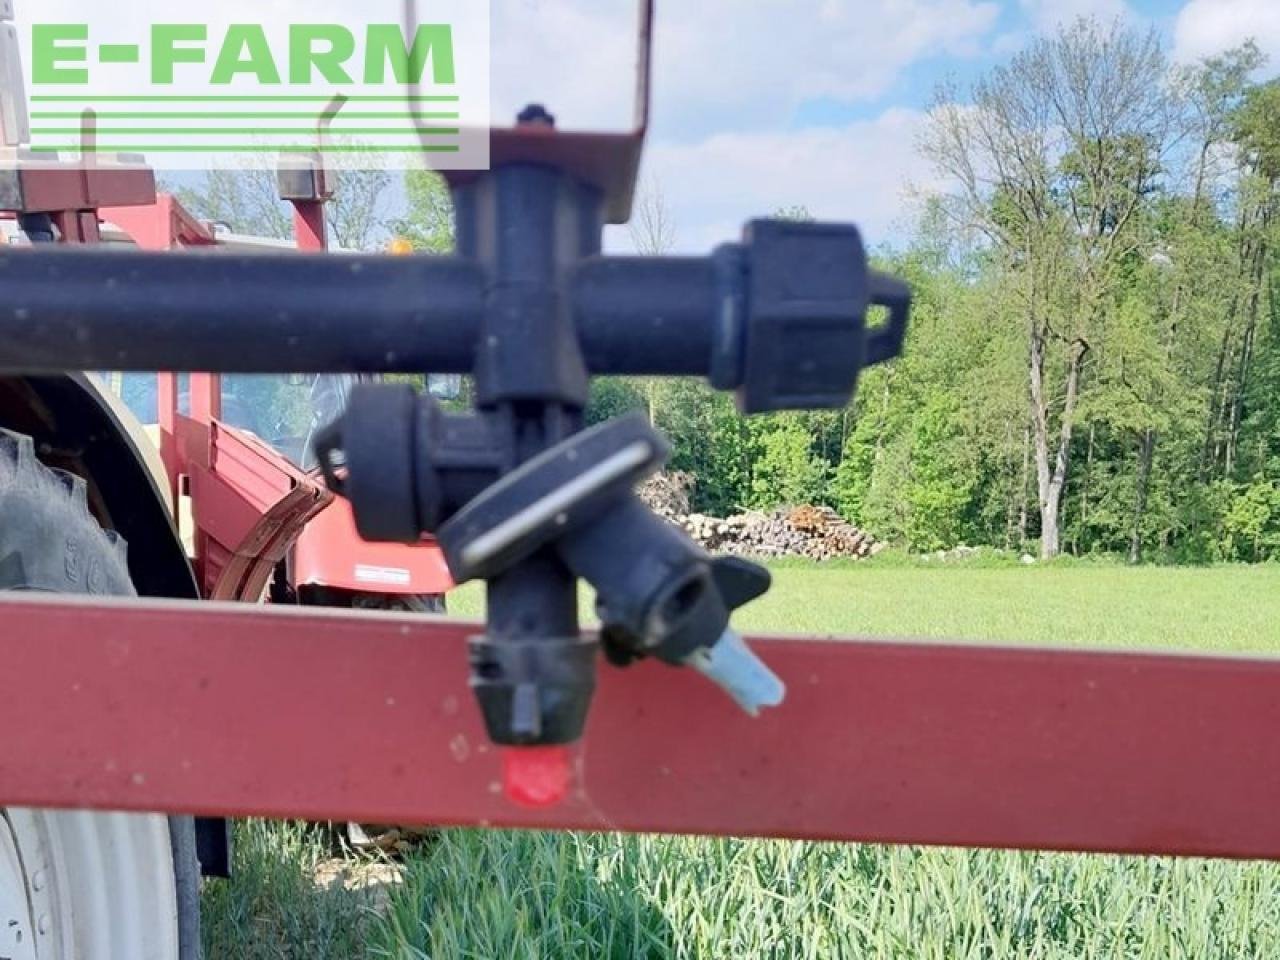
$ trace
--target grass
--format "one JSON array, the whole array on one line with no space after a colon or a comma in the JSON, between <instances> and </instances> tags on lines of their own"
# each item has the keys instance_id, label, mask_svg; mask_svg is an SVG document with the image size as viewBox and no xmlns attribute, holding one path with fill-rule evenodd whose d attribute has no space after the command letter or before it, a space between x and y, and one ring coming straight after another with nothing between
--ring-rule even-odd
<instances>
[{"instance_id":1,"label":"grass","mask_svg":"<svg viewBox=\"0 0 1280 960\"><path fill-rule=\"evenodd\" d=\"M378 932L377 956L420 958L826 958L1211 958L1276 957L1280 940L1280 870L1267 866L1133 858L678 838L449 833L434 850L410 864L407 883Z\"/></svg>"},{"instance_id":2,"label":"grass","mask_svg":"<svg viewBox=\"0 0 1280 960\"><path fill-rule=\"evenodd\" d=\"M318 889L310 880L320 836L291 825L251 823L239 827L238 878L229 884L211 884L205 897L209 960L225 957L393 958L400 960L471 958L949 958L1272 958L1280 955L1280 864L705 839L449 830L412 856L385 909L374 912L360 894ZM775 590L739 618L747 630L827 634L854 633L1099 646L1280 653L1280 567L1169 569L1081 565L991 569L870 563L853 566L780 565ZM472 617L482 611L481 593L466 587L453 598L453 612Z\"/></svg>"},{"instance_id":3,"label":"grass","mask_svg":"<svg viewBox=\"0 0 1280 960\"><path fill-rule=\"evenodd\" d=\"M316 868L334 855L328 833L305 824L246 821L235 824L233 882L206 882L202 896L202 930L207 960L344 960L366 956L374 916L369 892L348 890L340 883L325 887L315 883Z\"/></svg>"},{"instance_id":4,"label":"grass","mask_svg":"<svg viewBox=\"0 0 1280 960\"><path fill-rule=\"evenodd\" d=\"M827 635L866 635L1031 643L1074 646L1195 649L1222 652L1280 652L1280 565L1201 568L1128 567L1115 565L1057 565L989 568L939 565L882 565L872 562L848 565L784 564L773 567L774 589L736 615L734 624L747 631ZM451 611L458 616L478 618L483 615L483 589L470 584L450 596ZM584 615L589 613L590 599L583 597Z\"/></svg>"}]
</instances>

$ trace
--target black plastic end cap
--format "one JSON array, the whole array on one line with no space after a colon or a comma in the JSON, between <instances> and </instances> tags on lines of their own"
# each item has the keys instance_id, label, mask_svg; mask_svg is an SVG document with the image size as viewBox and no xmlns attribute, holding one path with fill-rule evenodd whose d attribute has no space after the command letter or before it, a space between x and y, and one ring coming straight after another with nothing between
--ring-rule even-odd
<instances>
[{"instance_id":1,"label":"black plastic end cap","mask_svg":"<svg viewBox=\"0 0 1280 960\"><path fill-rule=\"evenodd\" d=\"M867 257L859 232L855 226L778 220L751 221L746 230L748 298L743 376L737 395L739 408L746 414L791 409L827 409L844 407L851 399L868 350L865 326L870 297Z\"/></svg>"},{"instance_id":2,"label":"black plastic end cap","mask_svg":"<svg viewBox=\"0 0 1280 960\"><path fill-rule=\"evenodd\" d=\"M415 477L420 467L417 463L416 424L419 402L418 394L408 385L360 384L354 390L342 423L343 445L348 474L344 486L346 495L351 502L358 532L368 541L412 543L421 539L423 529L419 515Z\"/></svg>"}]
</instances>

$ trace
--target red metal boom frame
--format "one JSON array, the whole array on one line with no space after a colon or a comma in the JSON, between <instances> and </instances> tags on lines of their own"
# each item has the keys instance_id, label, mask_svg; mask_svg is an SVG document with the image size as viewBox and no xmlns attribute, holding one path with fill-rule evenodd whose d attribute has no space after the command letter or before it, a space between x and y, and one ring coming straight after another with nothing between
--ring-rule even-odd
<instances>
[{"instance_id":1,"label":"red metal boom frame","mask_svg":"<svg viewBox=\"0 0 1280 960\"><path fill-rule=\"evenodd\" d=\"M1280 660L861 641L754 639L753 643L791 690L786 705L753 721L690 673L650 664L603 672L585 740L576 747L576 786L568 803L542 812L516 808L502 796L499 752L488 744L467 680L465 625L416 618L224 605L0 598L10 672L0 677L0 725L21 732L39 717L39 736L0 737L0 804L474 825L627 830L1149 853L1280 858ZM549 135L537 130L494 132L494 157L554 163L607 186L615 217L624 216L647 122L649 4L644 5L638 129L629 135ZM97 206L146 203L155 186L148 170L100 170L49 177L21 170L24 211L52 211L69 241L97 240ZM216 421L213 378L192 379L192 409ZM316 208L298 210L304 246L323 247L323 218ZM166 437L166 459L191 455L172 433ZM200 234L201 226L174 221L169 230ZM159 398L163 409L175 406L172 381Z\"/></svg>"},{"instance_id":2,"label":"red metal boom frame","mask_svg":"<svg viewBox=\"0 0 1280 960\"><path fill-rule=\"evenodd\" d=\"M57 601L0 601L11 662L23 664L0 696L0 723L19 730L40 715L42 736L0 738L0 799L13 804L429 823L719 834L1128 852L1280 858L1280 660L828 640L752 640L792 690L787 705L753 721L689 673L651 664L604 672L585 741L576 749L578 784L567 804L541 812L513 807L501 794L499 752L488 744L466 680L465 625L412 618L300 613L235 605Z\"/></svg>"}]
</instances>

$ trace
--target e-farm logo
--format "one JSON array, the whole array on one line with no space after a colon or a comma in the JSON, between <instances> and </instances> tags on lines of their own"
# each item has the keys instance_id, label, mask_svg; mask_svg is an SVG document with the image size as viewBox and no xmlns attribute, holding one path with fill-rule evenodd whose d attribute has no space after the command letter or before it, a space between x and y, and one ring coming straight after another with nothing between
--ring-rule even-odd
<instances>
[{"instance_id":1,"label":"e-farm logo","mask_svg":"<svg viewBox=\"0 0 1280 960\"><path fill-rule=\"evenodd\" d=\"M466 126L476 124L476 112L463 116L468 98L487 115L488 89L468 89L465 59L487 49L487 9L482 43L458 44L459 25L436 15L428 22L405 21L228 23L130 22L131 37L123 38L120 20L100 25L87 15L84 22L34 22L29 26L30 148L35 154L82 155L87 162L104 162L109 155L142 155L155 167L274 165L281 154L322 152L337 166L487 167L487 136L471 138L474 146L483 139L485 150L467 152Z\"/></svg>"},{"instance_id":2,"label":"e-farm logo","mask_svg":"<svg viewBox=\"0 0 1280 960\"><path fill-rule=\"evenodd\" d=\"M309 86L317 75L334 84L352 84L351 62L357 53L357 39L349 28L334 24L290 25L286 72L282 70L262 25L234 24L222 39L207 79L212 86L228 85L245 76L264 86L281 85L287 72L289 85ZM421 84L428 62L433 64L433 82L441 87L455 84L454 56L451 27L446 24L419 25L411 49L399 24L370 24L363 39L363 83L373 86L385 83L389 71L401 86ZM86 24L37 24L33 26L33 81L37 84L89 85L89 52L90 26ZM200 24L158 24L151 26L148 52L150 83L158 87L173 86L178 64L209 65L209 28ZM142 64L144 47L139 44L101 44L95 47L100 64Z\"/></svg>"}]
</instances>

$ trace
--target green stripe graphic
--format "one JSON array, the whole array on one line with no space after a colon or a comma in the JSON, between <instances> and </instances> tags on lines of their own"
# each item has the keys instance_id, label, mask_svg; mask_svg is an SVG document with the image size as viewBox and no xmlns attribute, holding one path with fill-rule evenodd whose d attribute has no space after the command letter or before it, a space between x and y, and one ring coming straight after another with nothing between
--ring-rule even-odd
<instances>
[{"instance_id":1,"label":"green stripe graphic","mask_svg":"<svg viewBox=\"0 0 1280 960\"><path fill-rule=\"evenodd\" d=\"M88 153L158 153L162 152L199 154L206 153L259 153L274 154L284 151L335 153L456 153L461 151L459 145L330 145L318 146L313 143L264 145L259 143L251 145L140 145L102 145L82 146L78 144L54 145L34 145L28 149L35 153L51 153L61 151Z\"/></svg>"},{"instance_id":2,"label":"green stripe graphic","mask_svg":"<svg viewBox=\"0 0 1280 960\"><path fill-rule=\"evenodd\" d=\"M301 112L252 112L248 113L228 112L204 113L186 111L182 112L102 112L95 115L97 119L134 119L138 120L155 119L178 120L305 120L318 121L324 118L325 114ZM391 120L455 120L460 118L458 113L380 112L343 112L340 119ZM82 120L82 114L77 112L61 112L33 111L30 116L37 120Z\"/></svg>"},{"instance_id":3,"label":"green stripe graphic","mask_svg":"<svg viewBox=\"0 0 1280 960\"><path fill-rule=\"evenodd\" d=\"M181 136L266 135L314 135L315 131L306 128L234 127L217 128L203 127L114 127L108 128L31 128L32 135L51 136L82 136L92 134L101 137L124 135L139 136ZM388 127L332 128L328 133L333 136L356 135L415 135L434 136L459 135L460 129L456 127L422 127L401 129Z\"/></svg>"},{"instance_id":4,"label":"green stripe graphic","mask_svg":"<svg viewBox=\"0 0 1280 960\"><path fill-rule=\"evenodd\" d=\"M111 103L242 103L330 103L335 97L329 96L295 95L291 96L269 95L204 95L198 96L162 95L34 95L30 98L33 102L56 103L104 102ZM459 96L355 95L344 97L349 103L412 103L459 102Z\"/></svg>"}]
</instances>

